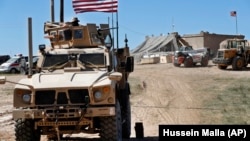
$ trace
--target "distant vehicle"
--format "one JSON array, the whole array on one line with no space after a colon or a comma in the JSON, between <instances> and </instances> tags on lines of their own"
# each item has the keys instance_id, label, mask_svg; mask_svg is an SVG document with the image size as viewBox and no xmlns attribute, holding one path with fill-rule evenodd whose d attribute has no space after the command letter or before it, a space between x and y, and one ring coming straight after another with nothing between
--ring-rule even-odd
<instances>
[{"instance_id":1,"label":"distant vehicle","mask_svg":"<svg viewBox=\"0 0 250 141\"><path fill-rule=\"evenodd\" d=\"M15 56L11 58L2 64L1 64L0 68L0 72L5 73L16 73L20 72L20 67L21 59L25 59L26 63L28 61L28 57L27 56L23 56L17 55L19 56Z\"/></svg>"},{"instance_id":2,"label":"distant vehicle","mask_svg":"<svg viewBox=\"0 0 250 141\"><path fill-rule=\"evenodd\" d=\"M8 55L0 55L0 65L10 59L10 56Z\"/></svg>"},{"instance_id":3,"label":"distant vehicle","mask_svg":"<svg viewBox=\"0 0 250 141\"><path fill-rule=\"evenodd\" d=\"M193 46L184 46L186 47L181 47L177 52L176 50L172 59L173 65L177 67L178 67L182 64L184 64L184 67L192 67L199 63L202 65L200 66L204 66L204 67L208 65L209 56L209 52L210 52L209 48L204 47L204 48L195 49L195 50L191 47Z\"/></svg>"},{"instance_id":4,"label":"distant vehicle","mask_svg":"<svg viewBox=\"0 0 250 141\"><path fill-rule=\"evenodd\" d=\"M232 66L232 70L241 70L245 67L250 63L250 46L247 40L243 39L226 39L220 43L220 48L217 53L217 55L214 59L213 57L213 63L217 65L219 69L225 70L228 66Z\"/></svg>"}]
</instances>

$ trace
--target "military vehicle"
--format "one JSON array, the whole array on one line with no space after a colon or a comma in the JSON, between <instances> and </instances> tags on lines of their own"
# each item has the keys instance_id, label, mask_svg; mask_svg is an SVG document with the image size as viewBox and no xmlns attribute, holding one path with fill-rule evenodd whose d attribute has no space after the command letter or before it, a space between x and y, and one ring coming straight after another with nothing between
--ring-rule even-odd
<instances>
[{"instance_id":1,"label":"military vehicle","mask_svg":"<svg viewBox=\"0 0 250 141\"><path fill-rule=\"evenodd\" d=\"M44 28L45 37L49 39L50 43L49 47L43 44L39 46L39 58L36 68L36 73L32 74L18 82L12 82L4 77L0 78L0 83L10 82L16 84L14 88L14 104L13 118L15 121L15 132L16 140L23 140L27 141L40 140L41 135L47 135L48 139L62 140L67 135L80 133L99 134L101 140L116 141L122 140L122 138L130 138L131 128L130 93L130 88L128 80L129 74L134 70L134 59L130 55L127 38L125 38L125 46L121 48L114 47L113 39L110 33L111 29L108 24L101 24L98 26L92 23L84 25L80 24L78 19L74 18L71 22L58 23L46 22Z\"/></svg>"},{"instance_id":2,"label":"military vehicle","mask_svg":"<svg viewBox=\"0 0 250 141\"><path fill-rule=\"evenodd\" d=\"M250 47L248 41L244 39L225 39L227 40L223 40L220 44L220 47L215 58L213 58L213 63L217 65L219 69L227 69L228 66L232 65L232 70L241 70L245 67L250 63Z\"/></svg>"},{"instance_id":3,"label":"military vehicle","mask_svg":"<svg viewBox=\"0 0 250 141\"><path fill-rule=\"evenodd\" d=\"M180 47L179 50L175 51L173 56L172 57L172 61L174 66L179 67L183 64L184 64L184 67L192 67L199 63L200 63L202 67L203 65L204 67L208 65L209 57L209 48L204 48L206 47L193 50L192 46L182 46L184 47Z\"/></svg>"}]
</instances>

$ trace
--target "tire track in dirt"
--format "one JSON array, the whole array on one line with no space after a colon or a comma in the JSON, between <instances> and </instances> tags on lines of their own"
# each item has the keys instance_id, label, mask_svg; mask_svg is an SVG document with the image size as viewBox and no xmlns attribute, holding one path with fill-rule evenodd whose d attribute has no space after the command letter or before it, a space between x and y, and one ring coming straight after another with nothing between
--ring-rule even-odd
<instances>
[{"instance_id":1,"label":"tire track in dirt","mask_svg":"<svg viewBox=\"0 0 250 141\"><path fill-rule=\"evenodd\" d=\"M0 131L0 141L11 141L15 140L14 135L14 122L12 116L12 110L8 110L7 106L8 107L11 107L10 109L12 109L12 105L7 105L5 106L0 106L0 128L1 126Z\"/></svg>"},{"instance_id":2,"label":"tire track in dirt","mask_svg":"<svg viewBox=\"0 0 250 141\"><path fill-rule=\"evenodd\" d=\"M139 80L146 82L147 86L146 90L142 92L139 96L134 96L132 100L137 99L137 101L132 107L132 114L137 115L133 118L132 123L137 122L143 122L145 127L151 128L145 132L145 134L154 135L158 135L157 129L159 124L181 124L198 123L199 119L197 111L192 109L192 107L196 107L194 97L194 91L191 86L189 81L185 80L182 74L185 69L172 67L172 64L155 64L154 69L150 69L151 65L147 66L138 66L141 71L134 75L140 78ZM143 69L140 69L146 67L144 71Z\"/></svg>"},{"instance_id":3,"label":"tire track in dirt","mask_svg":"<svg viewBox=\"0 0 250 141\"><path fill-rule=\"evenodd\" d=\"M168 89L167 88L167 81L161 81L161 77L165 77L163 76L158 76L157 74L157 77L153 77L154 79L150 81L152 81L151 85L152 91L156 92L153 94L155 95L151 95L154 100L155 98L154 104L152 104L156 107L160 107L155 109L157 110L157 111L160 116L160 120L165 122L174 123L175 121L175 120L172 113L168 112L166 112L168 108L169 102L171 99L171 98L168 92L164 90L170 90Z\"/></svg>"},{"instance_id":4,"label":"tire track in dirt","mask_svg":"<svg viewBox=\"0 0 250 141\"><path fill-rule=\"evenodd\" d=\"M190 92L185 90L190 86L181 84L184 83L175 77L172 72L168 70L164 72L157 67L157 68L153 70L145 70L143 74L141 74L141 80L147 84L146 90L139 96L134 97L134 99L140 99L132 108L133 113L132 114L136 115L133 120L133 122L137 121L144 122L145 126L151 129L144 134L158 135L157 129L159 124L179 124L182 119L180 121L176 113L176 109L184 108L177 105L179 105L179 97L183 97L182 93L186 92L184 97L185 103L188 101L192 101L188 94ZM183 118L187 118L184 115ZM147 78L143 78L143 76L146 77ZM173 104L173 102L178 104Z\"/></svg>"},{"instance_id":5,"label":"tire track in dirt","mask_svg":"<svg viewBox=\"0 0 250 141\"><path fill-rule=\"evenodd\" d=\"M13 105L13 92L14 84L10 83L6 83L5 85L0 85L1 94L0 95L0 133L0 141L13 141L15 140L14 129L14 122L12 117ZM26 77L27 76L15 74L17 75L7 75L7 80L17 82L22 78Z\"/></svg>"}]
</instances>

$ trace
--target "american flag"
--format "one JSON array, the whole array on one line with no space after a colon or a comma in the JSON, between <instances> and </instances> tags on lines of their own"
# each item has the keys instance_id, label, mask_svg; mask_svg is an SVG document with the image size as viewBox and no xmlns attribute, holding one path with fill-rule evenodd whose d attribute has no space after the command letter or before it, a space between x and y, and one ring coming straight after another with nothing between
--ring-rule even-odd
<instances>
[{"instance_id":1,"label":"american flag","mask_svg":"<svg viewBox=\"0 0 250 141\"><path fill-rule=\"evenodd\" d=\"M76 13L93 12L117 12L118 6L118 0L72 0L74 10Z\"/></svg>"},{"instance_id":2,"label":"american flag","mask_svg":"<svg viewBox=\"0 0 250 141\"><path fill-rule=\"evenodd\" d=\"M236 17L237 15L236 11L231 11L230 14L231 16Z\"/></svg>"}]
</instances>

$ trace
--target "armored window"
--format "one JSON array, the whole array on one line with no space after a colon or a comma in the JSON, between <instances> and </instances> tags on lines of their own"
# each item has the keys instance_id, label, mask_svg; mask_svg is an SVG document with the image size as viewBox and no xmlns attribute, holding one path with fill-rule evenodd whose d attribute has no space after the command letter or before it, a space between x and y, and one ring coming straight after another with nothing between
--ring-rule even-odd
<instances>
[{"instance_id":1,"label":"armored window","mask_svg":"<svg viewBox=\"0 0 250 141\"><path fill-rule=\"evenodd\" d=\"M59 65L67 62L68 60L68 55L66 54L47 54L45 57L44 61L42 66L46 68L46 67L50 67L55 65Z\"/></svg>"},{"instance_id":2,"label":"armored window","mask_svg":"<svg viewBox=\"0 0 250 141\"><path fill-rule=\"evenodd\" d=\"M77 29L79 30L75 30L73 31L74 37L74 39L79 39L83 38L83 33L81 29Z\"/></svg>"},{"instance_id":3,"label":"armored window","mask_svg":"<svg viewBox=\"0 0 250 141\"><path fill-rule=\"evenodd\" d=\"M64 39L67 40L71 40L72 36L72 31L69 29L65 30L64 31Z\"/></svg>"},{"instance_id":4,"label":"armored window","mask_svg":"<svg viewBox=\"0 0 250 141\"><path fill-rule=\"evenodd\" d=\"M98 65L102 65L101 66L105 65L105 57L103 53L91 53L89 54L80 54L79 59L83 64L90 65L92 64L100 66Z\"/></svg>"},{"instance_id":5,"label":"armored window","mask_svg":"<svg viewBox=\"0 0 250 141\"><path fill-rule=\"evenodd\" d=\"M91 33L91 39L93 44L101 44L101 43L100 39L99 39L97 34L95 33Z\"/></svg>"},{"instance_id":6,"label":"armored window","mask_svg":"<svg viewBox=\"0 0 250 141\"><path fill-rule=\"evenodd\" d=\"M58 31L59 37L58 36L59 40L63 40L64 39L64 35L62 30L60 30Z\"/></svg>"},{"instance_id":7,"label":"armored window","mask_svg":"<svg viewBox=\"0 0 250 141\"><path fill-rule=\"evenodd\" d=\"M59 40L63 40L66 41L71 39L72 37L72 33L70 29L65 29L67 30L59 30Z\"/></svg>"},{"instance_id":8,"label":"armored window","mask_svg":"<svg viewBox=\"0 0 250 141\"><path fill-rule=\"evenodd\" d=\"M56 31L52 31L51 30L50 35L55 37L55 38L51 38L51 41L56 41L58 39L56 39L57 32Z\"/></svg>"}]
</instances>

